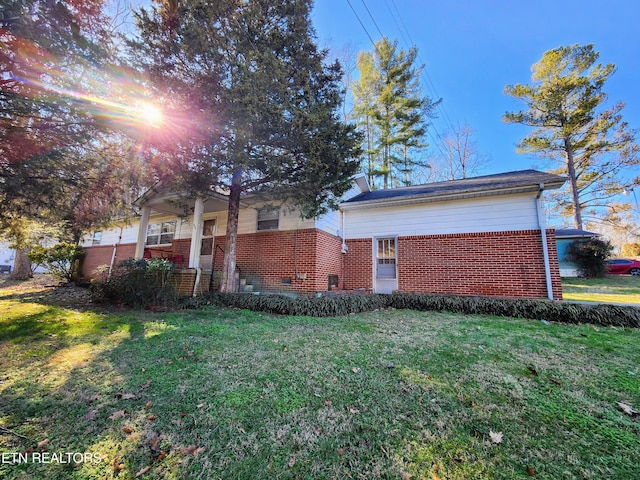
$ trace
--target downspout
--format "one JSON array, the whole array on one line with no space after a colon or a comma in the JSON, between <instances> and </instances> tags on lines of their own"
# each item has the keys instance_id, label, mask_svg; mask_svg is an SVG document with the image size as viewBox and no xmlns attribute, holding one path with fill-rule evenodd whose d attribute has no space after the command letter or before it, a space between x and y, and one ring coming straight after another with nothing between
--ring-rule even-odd
<instances>
[{"instance_id":1,"label":"downspout","mask_svg":"<svg viewBox=\"0 0 640 480\"><path fill-rule=\"evenodd\" d=\"M552 301L554 299L551 274L546 231L546 225L541 195L544 190L544 183L540 183L538 193L536 197L536 202L538 221L541 235L546 282L548 298Z\"/></svg>"},{"instance_id":2,"label":"downspout","mask_svg":"<svg viewBox=\"0 0 640 480\"><path fill-rule=\"evenodd\" d=\"M196 297L198 292L198 286L199 288L202 273L202 269L198 266L197 268L196 266L196 276L194 284L194 286L192 294L193 297Z\"/></svg>"},{"instance_id":3,"label":"downspout","mask_svg":"<svg viewBox=\"0 0 640 480\"><path fill-rule=\"evenodd\" d=\"M120 244L122 239L123 228L121 225L120 229L120 233L118 239L118 240L113 246L113 250L107 278L110 279L111 277L116 257L118 245Z\"/></svg>"}]
</instances>

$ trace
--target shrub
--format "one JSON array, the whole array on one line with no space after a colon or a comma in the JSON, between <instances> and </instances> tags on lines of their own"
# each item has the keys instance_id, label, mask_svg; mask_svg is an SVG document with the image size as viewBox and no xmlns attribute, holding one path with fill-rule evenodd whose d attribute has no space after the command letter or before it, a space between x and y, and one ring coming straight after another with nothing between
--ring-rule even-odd
<instances>
[{"instance_id":1,"label":"shrub","mask_svg":"<svg viewBox=\"0 0 640 480\"><path fill-rule=\"evenodd\" d=\"M83 248L76 244L63 242L47 248L38 245L32 248L27 255L32 264L45 266L54 277L61 280L71 281L75 276L77 269L79 260L84 256L84 252Z\"/></svg>"},{"instance_id":2,"label":"shrub","mask_svg":"<svg viewBox=\"0 0 640 480\"><path fill-rule=\"evenodd\" d=\"M579 274L584 277L591 278L599 278L604 277L607 272L606 265L607 258L611 255L613 248L609 241L596 238L591 238L587 240L577 240L568 245L567 251L567 255L570 260L578 266Z\"/></svg>"},{"instance_id":3,"label":"shrub","mask_svg":"<svg viewBox=\"0 0 640 480\"><path fill-rule=\"evenodd\" d=\"M171 281L174 265L167 260L160 259L138 260L129 259L121 262L113 269L111 276L102 281L94 282L91 287L92 296L96 300L136 307L146 308L155 307L169 307L176 304L178 295Z\"/></svg>"},{"instance_id":4,"label":"shrub","mask_svg":"<svg viewBox=\"0 0 640 480\"><path fill-rule=\"evenodd\" d=\"M211 304L285 315L300 315L318 317L338 316L386 308L408 309L420 311L444 311L463 314L481 314L579 324L588 323L612 326L640 328L640 308L609 305L588 305L565 303L539 299L509 299L489 297L402 293L387 295L350 295L315 298L311 297L297 298L275 295L225 294L215 293L209 296L189 299L183 304L183 308L198 308Z\"/></svg>"}]
</instances>

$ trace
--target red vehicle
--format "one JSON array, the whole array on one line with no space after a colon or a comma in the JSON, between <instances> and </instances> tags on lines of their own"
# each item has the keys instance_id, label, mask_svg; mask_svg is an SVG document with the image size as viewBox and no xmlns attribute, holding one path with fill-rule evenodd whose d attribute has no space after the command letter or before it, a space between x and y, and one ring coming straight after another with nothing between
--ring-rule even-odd
<instances>
[{"instance_id":1,"label":"red vehicle","mask_svg":"<svg viewBox=\"0 0 640 480\"><path fill-rule=\"evenodd\" d=\"M629 274L635 276L640 276L640 261L628 259L611 259L606 261L607 266L607 270L609 274Z\"/></svg>"}]
</instances>

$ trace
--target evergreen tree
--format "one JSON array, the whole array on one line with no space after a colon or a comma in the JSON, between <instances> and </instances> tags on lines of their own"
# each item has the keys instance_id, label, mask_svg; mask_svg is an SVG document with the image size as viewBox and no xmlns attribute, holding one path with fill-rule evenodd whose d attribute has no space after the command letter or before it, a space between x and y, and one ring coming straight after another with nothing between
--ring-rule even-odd
<instances>
[{"instance_id":1,"label":"evergreen tree","mask_svg":"<svg viewBox=\"0 0 640 480\"><path fill-rule=\"evenodd\" d=\"M105 112L95 100L110 87L109 74L102 66L111 60L112 34L108 28L109 18L103 14L104 4L103 0L81 0L74 2L58 2L38 0L11 0L3 6L0 18L0 37L3 47L0 51L0 201L0 230L18 250L24 250L27 246L20 232L31 222L44 222L51 225L62 225L69 239L78 239L78 228L74 228L77 200L82 197L88 198L105 190L105 174L112 166L105 162L96 163L94 153L111 126ZM31 274L25 261L14 270L15 277L24 278ZM93 182L98 172L102 172L102 182ZM26 258L25 251L19 251L18 258ZM110 172L123 172L120 168Z\"/></svg>"},{"instance_id":2,"label":"evergreen tree","mask_svg":"<svg viewBox=\"0 0 640 480\"><path fill-rule=\"evenodd\" d=\"M212 189L229 192L229 204L222 284L222 291L234 290L235 256L240 196L245 193L256 193L301 205L304 216L311 217L335 206L341 194L349 188L351 176L357 171L359 163L357 159L359 138L354 128L339 121L341 70L339 64L325 65L326 52L317 50L309 17L311 0L257 0L217 2L187 0L178 3L170 1L139 13L140 41L133 44L137 57L159 89L198 118L174 143L171 153L180 181L190 185L192 191L201 194Z\"/></svg>"},{"instance_id":3,"label":"evergreen tree","mask_svg":"<svg viewBox=\"0 0 640 480\"><path fill-rule=\"evenodd\" d=\"M414 67L417 56L417 49L413 48L407 51L398 48L397 42L392 42L386 38L382 38L374 45L374 52L361 52L358 57L359 80L354 84L353 93L358 124L365 135L365 150L367 157L367 172L371 186L375 186L377 179L382 178L382 188L389 188L401 184L409 185L411 173L416 166L425 164L417 158L420 151L428 145L424 141L429 119L438 103L421 94L419 83L422 67Z\"/></svg>"},{"instance_id":4,"label":"evergreen tree","mask_svg":"<svg viewBox=\"0 0 640 480\"><path fill-rule=\"evenodd\" d=\"M508 123L518 123L535 127L534 131L519 143L517 152L534 154L554 163L557 167L553 172L568 176L569 195L564 191L555 197L560 215L572 217L575 228L583 228L584 212L593 217L606 217L620 212L606 211L615 197L633 185L640 183L640 177L633 179L624 176L626 172L640 163L640 150L635 141L635 131L629 129L621 114L624 104L620 102L605 110L606 95L603 90L605 83L616 70L613 64L602 65L598 63L599 53L594 50L592 45L561 47L545 52L541 60L532 66L532 85L510 85L504 88L506 94L522 100L527 106L527 110L506 113L502 119Z\"/></svg>"}]
</instances>

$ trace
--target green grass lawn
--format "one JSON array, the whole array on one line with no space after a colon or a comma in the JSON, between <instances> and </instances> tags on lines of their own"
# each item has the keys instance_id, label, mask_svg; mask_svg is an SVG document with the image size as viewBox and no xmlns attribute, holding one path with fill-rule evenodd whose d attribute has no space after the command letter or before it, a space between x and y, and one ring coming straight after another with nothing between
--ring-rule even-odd
<instances>
[{"instance_id":1,"label":"green grass lawn","mask_svg":"<svg viewBox=\"0 0 640 480\"><path fill-rule=\"evenodd\" d=\"M640 277L636 277L628 275L609 275L604 278L598 279L572 278L566 277L562 278L562 282L563 296L564 300L586 301L590 302L617 303L640 304Z\"/></svg>"},{"instance_id":2,"label":"green grass lawn","mask_svg":"<svg viewBox=\"0 0 640 480\"><path fill-rule=\"evenodd\" d=\"M640 478L640 418L624 408L640 410L640 331L628 329L554 324L505 318L387 310L337 318L282 317L239 310L212 308L172 313L105 312L50 305L33 293L0 291L0 454L0 479L46 479L142 478L157 479L377 479L629 479ZM33 448L38 453L90 452L102 461L59 464L8 464L10 454Z\"/></svg>"}]
</instances>

